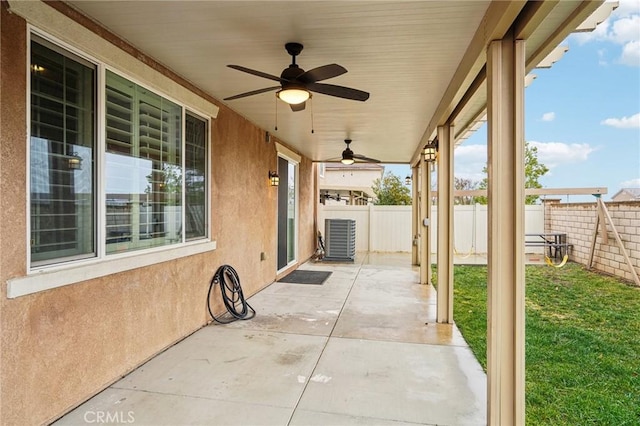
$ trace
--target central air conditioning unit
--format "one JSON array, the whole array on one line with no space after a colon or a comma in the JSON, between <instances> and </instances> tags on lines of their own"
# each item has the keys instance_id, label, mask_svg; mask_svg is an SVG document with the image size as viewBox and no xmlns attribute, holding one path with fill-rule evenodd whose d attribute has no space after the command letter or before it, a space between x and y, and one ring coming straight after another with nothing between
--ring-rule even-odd
<instances>
[{"instance_id":1,"label":"central air conditioning unit","mask_svg":"<svg viewBox=\"0 0 640 426\"><path fill-rule=\"evenodd\" d=\"M355 220L349 219L325 219L325 231L326 247L324 259L328 260L349 261L353 262L355 259L355 237L356 233L355 224Z\"/></svg>"}]
</instances>

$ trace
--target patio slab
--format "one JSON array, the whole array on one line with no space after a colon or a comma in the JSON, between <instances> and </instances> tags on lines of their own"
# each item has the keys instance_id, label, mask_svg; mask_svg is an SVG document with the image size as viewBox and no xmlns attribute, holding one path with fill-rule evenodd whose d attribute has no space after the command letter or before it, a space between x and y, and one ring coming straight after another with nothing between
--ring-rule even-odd
<instances>
[{"instance_id":1,"label":"patio slab","mask_svg":"<svg viewBox=\"0 0 640 426\"><path fill-rule=\"evenodd\" d=\"M60 419L56 425L94 424L96 413L103 413L102 423L118 424L133 417L134 424L165 425L412 425L420 424L477 425L486 423L486 377L455 325L435 324L436 291L431 287L418 284L418 270L410 265L410 255L359 254L354 263L305 263L300 269L331 270L333 275L322 285L274 283L248 300L258 313L254 319L225 325L213 324L203 328L157 356Z\"/></svg>"},{"instance_id":2,"label":"patio slab","mask_svg":"<svg viewBox=\"0 0 640 426\"><path fill-rule=\"evenodd\" d=\"M330 413L369 418L373 424L379 420L398 421L422 424L457 425L478 425L485 424L484 408L485 404L483 380L484 374L468 348L348 339L331 339L318 364L299 404L300 409L322 413Z\"/></svg>"}]
</instances>

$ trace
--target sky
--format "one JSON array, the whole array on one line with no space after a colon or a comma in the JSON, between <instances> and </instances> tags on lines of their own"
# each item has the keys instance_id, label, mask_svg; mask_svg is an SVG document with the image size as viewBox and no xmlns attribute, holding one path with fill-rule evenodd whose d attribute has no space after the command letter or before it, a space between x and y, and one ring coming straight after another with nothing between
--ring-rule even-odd
<instances>
[{"instance_id":1,"label":"sky","mask_svg":"<svg viewBox=\"0 0 640 426\"><path fill-rule=\"evenodd\" d=\"M560 44L569 48L565 55L549 69L535 69L530 72L537 77L525 90L525 140L537 148L539 161L550 169L539 181L546 188L575 188L606 187L608 192L603 198L606 202L622 188L640 188L640 0L620 0L618 8L592 32L572 34ZM478 181L486 177L482 171L487 162L487 126L485 125L454 150L454 173L456 177ZM596 200L593 196L562 196L562 202L587 202ZM385 167L403 178L410 173L409 165Z\"/></svg>"}]
</instances>

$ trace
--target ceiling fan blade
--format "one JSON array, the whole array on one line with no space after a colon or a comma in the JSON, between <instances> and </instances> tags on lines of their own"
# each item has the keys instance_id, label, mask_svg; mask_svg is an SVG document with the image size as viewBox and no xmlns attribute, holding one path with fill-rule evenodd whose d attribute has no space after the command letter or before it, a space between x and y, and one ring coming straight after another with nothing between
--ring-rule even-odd
<instances>
[{"instance_id":1,"label":"ceiling fan blade","mask_svg":"<svg viewBox=\"0 0 640 426\"><path fill-rule=\"evenodd\" d=\"M337 64L329 64L309 70L299 76L297 79L298 80L304 83L313 83L324 80L332 78L343 74L347 72L345 68Z\"/></svg>"},{"instance_id":2,"label":"ceiling fan blade","mask_svg":"<svg viewBox=\"0 0 640 426\"><path fill-rule=\"evenodd\" d=\"M261 77L279 82L283 81L282 80L281 78L276 76L252 69L237 65L226 65L230 68L234 69L250 74Z\"/></svg>"},{"instance_id":3,"label":"ceiling fan blade","mask_svg":"<svg viewBox=\"0 0 640 426\"><path fill-rule=\"evenodd\" d=\"M354 154L353 157L355 159L363 160L363 161L375 163L380 163L380 160L375 159L364 156L365 155Z\"/></svg>"},{"instance_id":4,"label":"ceiling fan blade","mask_svg":"<svg viewBox=\"0 0 640 426\"><path fill-rule=\"evenodd\" d=\"M270 87L256 90L239 94L237 95L225 98L223 100L227 101L246 97L262 93L271 91L276 90L282 88L279 86L273 86L275 87Z\"/></svg>"},{"instance_id":5,"label":"ceiling fan blade","mask_svg":"<svg viewBox=\"0 0 640 426\"><path fill-rule=\"evenodd\" d=\"M317 83L308 83L306 86L308 90L336 97L354 100L362 101L366 101L369 97L369 93L359 90L342 86L333 85L329 84Z\"/></svg>"},{"instance_id":6,"label":"ceiling fan blade","mask_svg":"<svg viewBox=\"0 0 640 426\"><path fill-rule=\"evenodd\" d=\"M291 109L293 112L300 111L304 110L306 102L303 102L299 104L290 104Z\"/></svg>"}]
</instances>

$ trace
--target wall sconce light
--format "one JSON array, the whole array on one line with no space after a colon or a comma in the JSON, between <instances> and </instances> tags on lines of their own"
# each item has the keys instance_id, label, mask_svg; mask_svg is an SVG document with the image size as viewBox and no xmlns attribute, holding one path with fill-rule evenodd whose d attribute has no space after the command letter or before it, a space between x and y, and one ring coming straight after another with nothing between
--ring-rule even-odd
<instances>
[{"instance_id":1,"label":"wall sconce light","mask_svg":"<svg viewBox=\"0 0 640 426\"><path fill-rule=\"evenodd\" d=\"M279 184L279 175L274 171L269 171L269 178L271 186L278 186Z\"/></svg>"},{"instance_id":2,"label":"wall sconce light","mask_svg":"<svg viewBox=\"0 0 640 426\"><path fill-rule=\"evenodd\" d=\"M81 165L82 159L80 156L75 153L72 153L68 158L68 168L71 170L77 170L81 169Z\"/></svg>"},{"instance_id":3,"label":"wall sconce light","mask_svg":"<svg viewBox=\"0 0 640 426\"><path fill-rule=\"evenodd\" d=\"M424 160L427 162L435 162L437 156L438 146L438 139L436 138L430 143L425 146L423 150Z\"/></svg>"},{"instance_id":4,"label":"wall sconce light","mask_svg":"<svg viewBox=\"0 0 640 426\"><path fill-rule=\"evenodd\" d=\"M405 178L405 185L407 185L407 186L411 184L412 179L410 175L407 175Z\"/></svg>"}]
</instances>

